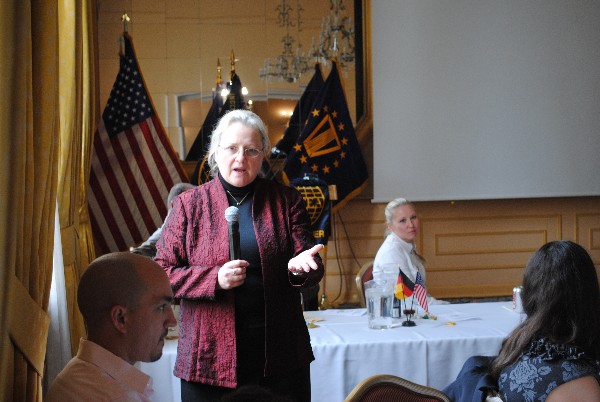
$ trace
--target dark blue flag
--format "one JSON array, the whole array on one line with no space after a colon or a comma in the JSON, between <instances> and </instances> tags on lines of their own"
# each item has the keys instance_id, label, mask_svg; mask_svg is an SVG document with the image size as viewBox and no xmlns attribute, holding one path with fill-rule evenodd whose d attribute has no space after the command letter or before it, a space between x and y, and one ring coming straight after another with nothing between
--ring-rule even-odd
<instances>
[{"instance_id":1,"label":"dark blue flag","mask_svg":"<svg viewBox=\"0 0 600 402\"><path fill-rule=\"evenodd\" d=\"M230 79L227 83L227 88L229 92L221 110L220 117L222 117L226 112L237 109L246 109L246 106L242 92L242 85L241 81L239 77L233 69L230 75Z\"/></svg>"},{"instance_id":2,"label":"dark blue flag","mask_svg":"<svg viewBox=\"0 0 600 402\"><path fill-rule=\"evenodd\" d=\"M220 92L221 88L218 84L213 94L213 98L211 106L199 131L185 159L186 162L193 161L197 161L202 159L208 149L208 146L210 142L210 137L215 126L219 119L223 103L222 97Z\"/></svg>"},{"instance_id":3,"label":"dark blue flag","mask_svg":"<svg viewBox=\"0 0 600 402\"><path fill-rule=\"evenodd\" d=\"M213 130L221 116L221 111L223 107L220 84L217 84L213 97L213 101L202 126L186 158L186 161L198 161L189 182L195 185L199 185L210 180L210 170L207 161L207 153L210 142L210 138Z\"/></svg>"},{"instance_id":4,"label":"dark blue flag","mask_svg":"<svg viewBox=\"0 0 600 402\"><path fill-rule=\"evenodd\" d=\"M315 72L302 95L296 105L282 138L278 141L273 150L272 159L277 159L288 155L300 136L309 116L310 110L322 88L324 84L323 75L319 63L315 64ZM282 152L284 156L280 156Z\"/></svg>"},{"instance_id":5,"label":"dark blue flag","mask_svg":"<svg viewBox=\"0 0 600 402\"><path fill-rule=\"evenodd\" d=\"M306 174L316 174L329 185L336 185L337 199L332 201L332 212L336 211L348 201L360 193L366 184L368 177L367 168L360 149L349 112L337 62L333 61L331 71L315 102L311 108L307 123L296 143L292 148L288 156L284 170L284 179L288 183L296 178L302 177Z\"/></svg>"}]
</instances>

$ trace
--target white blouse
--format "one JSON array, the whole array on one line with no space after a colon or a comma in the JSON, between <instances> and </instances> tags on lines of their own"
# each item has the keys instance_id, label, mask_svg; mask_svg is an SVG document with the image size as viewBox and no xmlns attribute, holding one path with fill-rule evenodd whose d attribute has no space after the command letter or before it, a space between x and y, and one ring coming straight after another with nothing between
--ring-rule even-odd
<instances>
[{"instance_id":1,"label":"white blouse","mask_svg":"<svg viewBox=\"0 0 600 402\"><path fill-rule=\"evenodd\" d=\"M415 251L415 247L414 243L409 243L403 240L392 232L386 236L375 257L374 262L373 271L374 277L378 274L392 269L396 269L396 275L399 275L400 268L404 274L414 283L416 280L416 275L418 271L426 285L426 274L424 266ZM428 304L447 304L447 302L436 299L428 294Z\"/></svg>"}]
</instances>

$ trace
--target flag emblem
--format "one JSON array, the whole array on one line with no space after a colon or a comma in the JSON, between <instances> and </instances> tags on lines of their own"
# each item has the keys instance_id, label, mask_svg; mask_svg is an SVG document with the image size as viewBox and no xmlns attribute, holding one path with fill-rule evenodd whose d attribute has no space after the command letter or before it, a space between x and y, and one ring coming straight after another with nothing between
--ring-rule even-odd
<instances>
[{"instance_id":1,"label":"flag emblem","mask_svg":"<svg viewBox=\"0 0 600 402\"><path fill-rule=\"evenodd\" d=\"M324 209L325 201L325 195L320 187L316 186L301 186L296 188L301 194L306 204L306 208L309 214L311 221L311 225L314 225L319 219Z\"/></svg>"},{"instance_id":2,"label":"flag emblem","mask_svg":"<svg viewBox=\"0 0 600 402\"><path fill-rule=\"evenodd\" d=\"M311 134L306 139L303 144L309 158L314 158L340 151L342 149L341 144L330 115L326 115Z\"/></svg>"}]
</instances>

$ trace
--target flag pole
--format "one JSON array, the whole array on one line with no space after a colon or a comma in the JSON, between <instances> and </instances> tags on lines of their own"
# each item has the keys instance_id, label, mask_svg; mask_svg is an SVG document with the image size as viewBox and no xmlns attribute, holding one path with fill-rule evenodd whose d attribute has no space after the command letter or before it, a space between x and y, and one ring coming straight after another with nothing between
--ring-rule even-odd
<instances>
[{"instance_id":1,"label":"flag pole","mask_svg":"<svg viewBox=\"0 0 600 402\"><path fill-rule=\"evenodd\" d=\"M327 246L325 246L323 250L324 250L323 264L324 266L324 273L322 281L323 285L323 290L319 307L320 310L325 310L332 307L331 306L327 299L326 290L326 282L327 269L326 271L327 263ZM330 205L332 200L337 200L337 185L328 185L329 197ZM335 228L335 215L332 213L330 213L331 219L331 233L334 234L336 233Z\"/></svg>"},{"instance_id":2,"label":"flag pole","mask_svg":"<svg viewBox=\"0 0 600 402\"><path fill-rule=\"evenodd\" d=\"M124 35L128 34L128 24L130 20L130 18L127 13L124 13L121 18L121 19L123 23L123 29ZM125 42L122 34L119 39L120 45L120 55L124 55L126 50L125 49Z\"/></svg>"},{"instance_id":3,"label":"flag pole","mask_svg":"<svg viewBox=\"0 0 600 402\"><path fill-rule=\"evenodd\" d=\"M127 13L124 13L121 18L124 26L123 29L125 33L128 33L128 24L130 20L130 18Z\"/></svg>"}]
</instances>

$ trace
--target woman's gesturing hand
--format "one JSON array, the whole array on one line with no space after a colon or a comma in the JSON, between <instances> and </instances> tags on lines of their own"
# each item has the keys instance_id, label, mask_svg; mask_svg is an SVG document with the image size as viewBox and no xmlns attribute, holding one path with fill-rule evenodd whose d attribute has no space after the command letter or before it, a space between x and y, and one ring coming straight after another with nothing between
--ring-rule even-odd
<instances>
[{"instance_id":1,"label":"woman's gesturing hand","mask_svg":"<svg viewBox=\"0 0 600 402\"><path fill-rule=\"evenodd\" d=\"M318 265L314 258L317 253L325 247L321 244L317 244L311 248L304 251L291 259L288 263L288 270L294 274L299 275L310 272L311 269L316 270L318 267Z\"/></svg>"}]
</instances>

